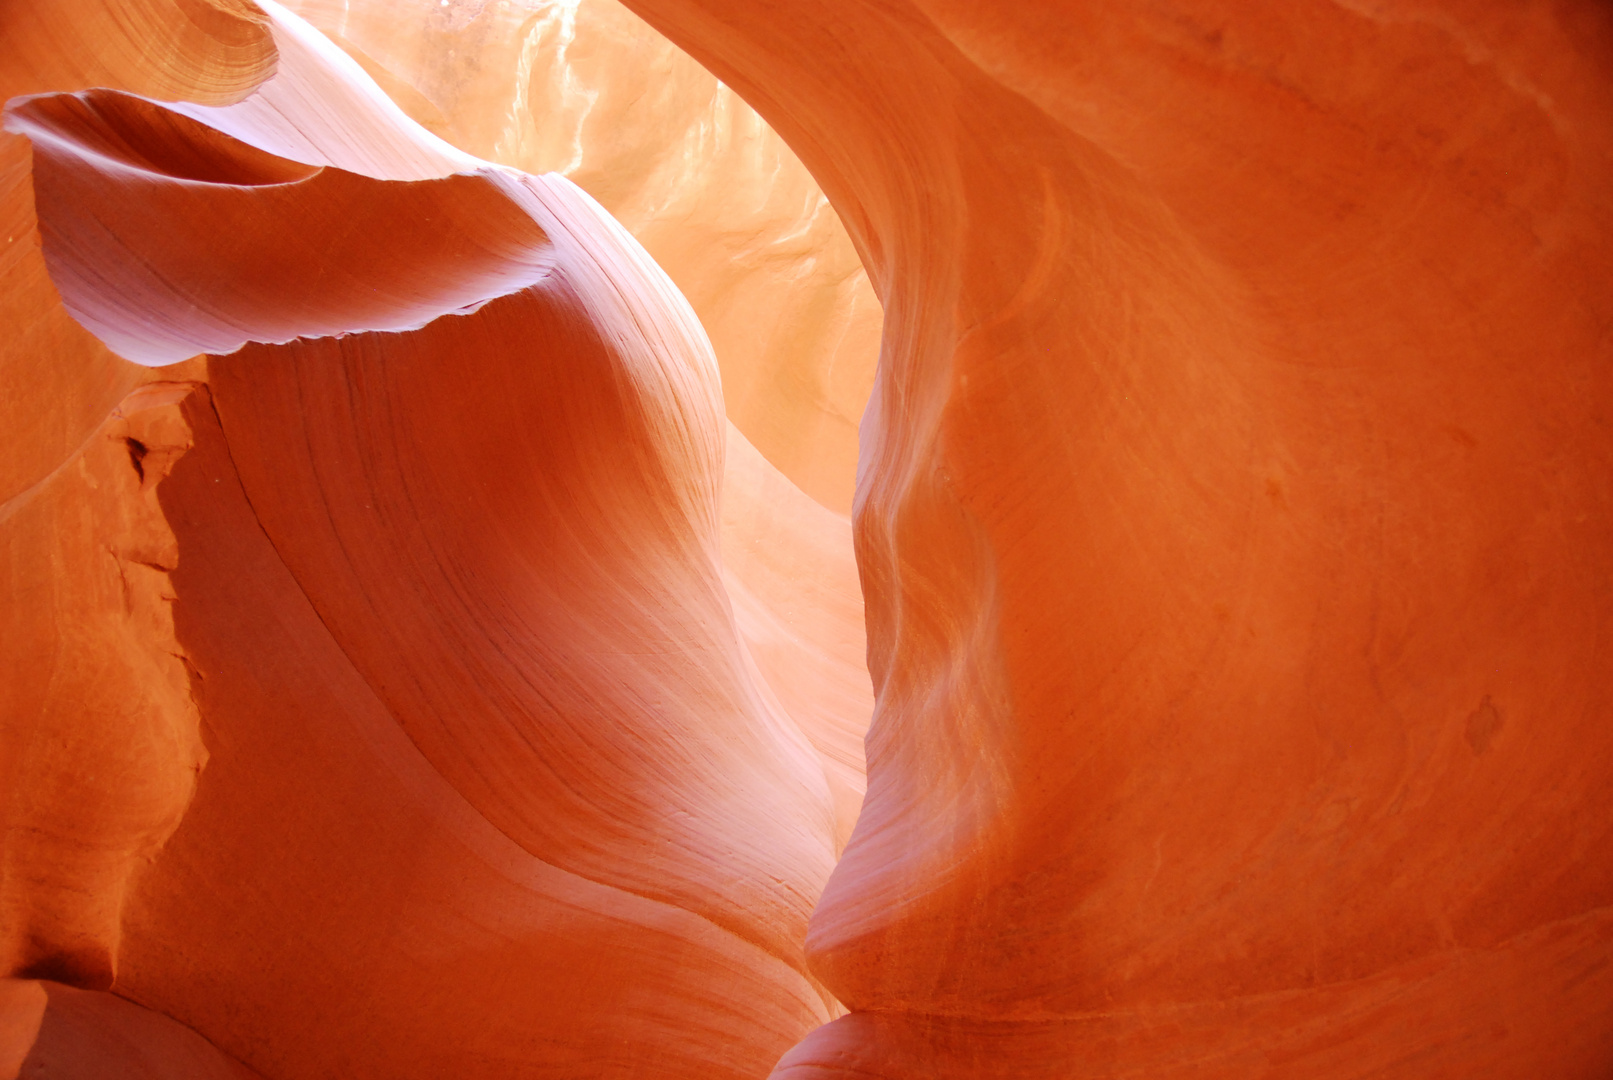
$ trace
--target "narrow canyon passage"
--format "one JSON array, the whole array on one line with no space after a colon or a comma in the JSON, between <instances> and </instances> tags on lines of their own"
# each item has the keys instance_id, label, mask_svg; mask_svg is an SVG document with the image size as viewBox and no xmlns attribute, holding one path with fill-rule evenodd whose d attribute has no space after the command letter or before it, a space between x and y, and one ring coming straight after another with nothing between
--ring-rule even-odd
<instances>
[{"instance_id":1,"label":"narrow canyon passage","mask_svg":"<svg viewBox=\"0 0 1613 1080\"><path fill-rule=\"evenodd\" d=\"M1597 2L1055 0L1009 7L915 0L57 0L0 7L1 326L9 454L0 465L0 975L0 1077L622 1077L1602 1080L1613 1068L1613 426L1613 9Z\"/></svg>"}]
</instances>

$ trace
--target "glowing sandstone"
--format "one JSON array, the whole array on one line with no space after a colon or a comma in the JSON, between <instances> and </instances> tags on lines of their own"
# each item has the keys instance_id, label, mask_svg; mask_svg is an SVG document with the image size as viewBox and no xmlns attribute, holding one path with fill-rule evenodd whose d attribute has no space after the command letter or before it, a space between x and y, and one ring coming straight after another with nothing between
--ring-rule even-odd
<instances>
[{"instance_id":1,"label":"glowing sandstone","mask_svg":"<svg viewBox=\"0 0 1613 1080\"><path fill-rule=\"evenodd\" d=\"M776 470L730 424L722 496L722 566L737 626L767 686L820 754L836 809L837 853L852 832L865 791L863 740L871 710L860 587L851 551L850 523L807 498Z\"/></svg>"},{"instance_id":2,"label":"glowing sandstone","mask_svg":"<svg viewBox=\"0 0 1613 1080\"><path fill-rule=\"evenodd\" d=\"M783 142L741 98L614 0L441 5L440 0L298 0L290 6L342 45L417 120L465 151L533 173L558 171L584 188L631 231L686 296L710 335L721 371L727 416L794 484L840 514L850 510L857 454L857 433L878 353L881 312L851 241L814 180Z\"/></svg>"}]
</instances>

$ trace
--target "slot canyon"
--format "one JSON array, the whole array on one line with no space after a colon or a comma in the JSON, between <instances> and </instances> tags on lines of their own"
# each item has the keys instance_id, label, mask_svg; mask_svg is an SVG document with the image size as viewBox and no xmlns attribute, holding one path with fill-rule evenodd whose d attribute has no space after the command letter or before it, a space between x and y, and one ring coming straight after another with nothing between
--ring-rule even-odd
<instances>
[{"instance_id":1,"label":"slot canyon","mask_svg":"<svg viewBox=\"0 0 1613 1080\"><path fill-rule=\"evenodd\" d=\"M1613 1075L1613 3L1557 0L0 0L0 412L10 447L0 473L0 1080L572 1080L1609 1080Z\"/></svg>"}]
</instances>

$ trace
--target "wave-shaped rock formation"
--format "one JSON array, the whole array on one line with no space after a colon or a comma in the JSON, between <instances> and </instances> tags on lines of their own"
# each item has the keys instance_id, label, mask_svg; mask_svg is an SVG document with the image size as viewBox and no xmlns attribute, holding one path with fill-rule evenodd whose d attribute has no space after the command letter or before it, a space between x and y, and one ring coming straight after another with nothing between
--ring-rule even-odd
<instances>
[{"instance_id":1,"label":"wave-shaped rock formation","mask_svg":"<svg viewBox=\"0 0 1613 1080\"><path fill-rule=\"evenodd\" d=\"M558 171L584 188L633 233L689 300L711 338L721 371L727 415L762 454L795 484L839 514L850 513L857 454L857 425L868 397L879 347L880 310L854 247L813 178L779 137L741 98L614 0L442 4L440 0L293 0L289 6L337 42L420 124L476 156L534 173Z\"/></svg>"},{"instance_id":2,"label":"wave-shaped rock formation","mask_svg":"<svg viewBox=\"0 0 1613 1080\"><path fill-rule=\"evenodd\" d=\"M723 1076L815 1080L990 1077L1601 1080L1613 1067L1613 203L1613 11L1599 2L1064 0L993 6L949 0L629 0L628 6L722 81L715 88L601 1L305 0L312 26L265 0L60 0L0 8L5 417L16 446L0 466L1 713L0 1076ZM779 155L780 188L694 137L731 88L758 110L823 188L884 307L883 351L863 427L853 520L830 473L849 382L807 406L781 404L784 371L828 387L860 305L826 217L784 213L804 176ZM728 395L694 310L634 239L573 182L595 184L705 298L728 369L770 390ZM751 250L786 298L764 313L723 250ZM658 134L632 103L665 88L683 111ZM699 248L719 232L729 176L735 246ZM867 723L861 583L877 707ZM804 318L811 330L787 345L761 339ZM826 246L792 250L790 221Z\"/></svg>"},{"instance_id":3,"label":"wave-shaped rock formation","mask_svg":"<svg viewBox=\"0 0 1613 1080\"><path fill-rule=\"evenodd\" d=\"M5 126L21 288L7 298L55 356L7 358L19 415L34 401L25 363L49 367L64 403L42 393L46 430L68 428L6 492L5 766L7 777L1 940L8 975L0 1066L28 1076L313 1076L575 1075L760 1076L807 1031L841 1011L803 962L807 918L857 814L868 698L849 522L812 502L728 429L712 350L686 302L639 245L573 183L478 161L412 124L347 55L283 8L158 2L136 14L202 26L204 41L160 82L63 64L9 90ZM160 55L177 32L119 9L62 3L32 13L35 49Z\"/></svg>"}]
</instances>

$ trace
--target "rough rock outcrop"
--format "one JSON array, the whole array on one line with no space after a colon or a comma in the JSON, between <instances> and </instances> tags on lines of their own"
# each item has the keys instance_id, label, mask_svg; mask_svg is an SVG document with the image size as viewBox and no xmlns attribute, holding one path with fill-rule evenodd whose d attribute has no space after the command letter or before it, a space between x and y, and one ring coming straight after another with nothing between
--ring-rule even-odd
<instances>
[{"instance_id":1,"label":"rough rock outcrop","mask_svg":"<svg viewBox=\"0 0 1613 1080\"><path fill-rule=\"evenodd\" d=\"M0 624L0 653L6 665L0 684L0 771L5 835L0 854L0 958L5 974L54 979L105 990L113 980L123 901L131 875L154 855L180 820L206 757L170 608L177 549L154 490L191 441L177 407L184 390L157 382L134 390L78 451L47 478L6 503L0 515L0 582L4 583L8 615Z\"/></svg>"},{"instance_id":2,"label":"rough rock outcrop","mask_svg":"<svg viewBox=\"0 0 1613 1080\"><path fill-rule=\"evenodd\" d=\"M1605 4L1097 2L984 5L936 0L799 5L731 0L631 0L630 5L758 107L819 179L862 252L886 310L885 352L865 430L856 530L877 696L864 815L812 923L812 968L853 1011L791 1052L780 1076L1600 1077L1613 1065L1613 803L1612 654L1613 447L1608 288L1613 272L1613 27Z\"/></svg>"}]
</instances>

